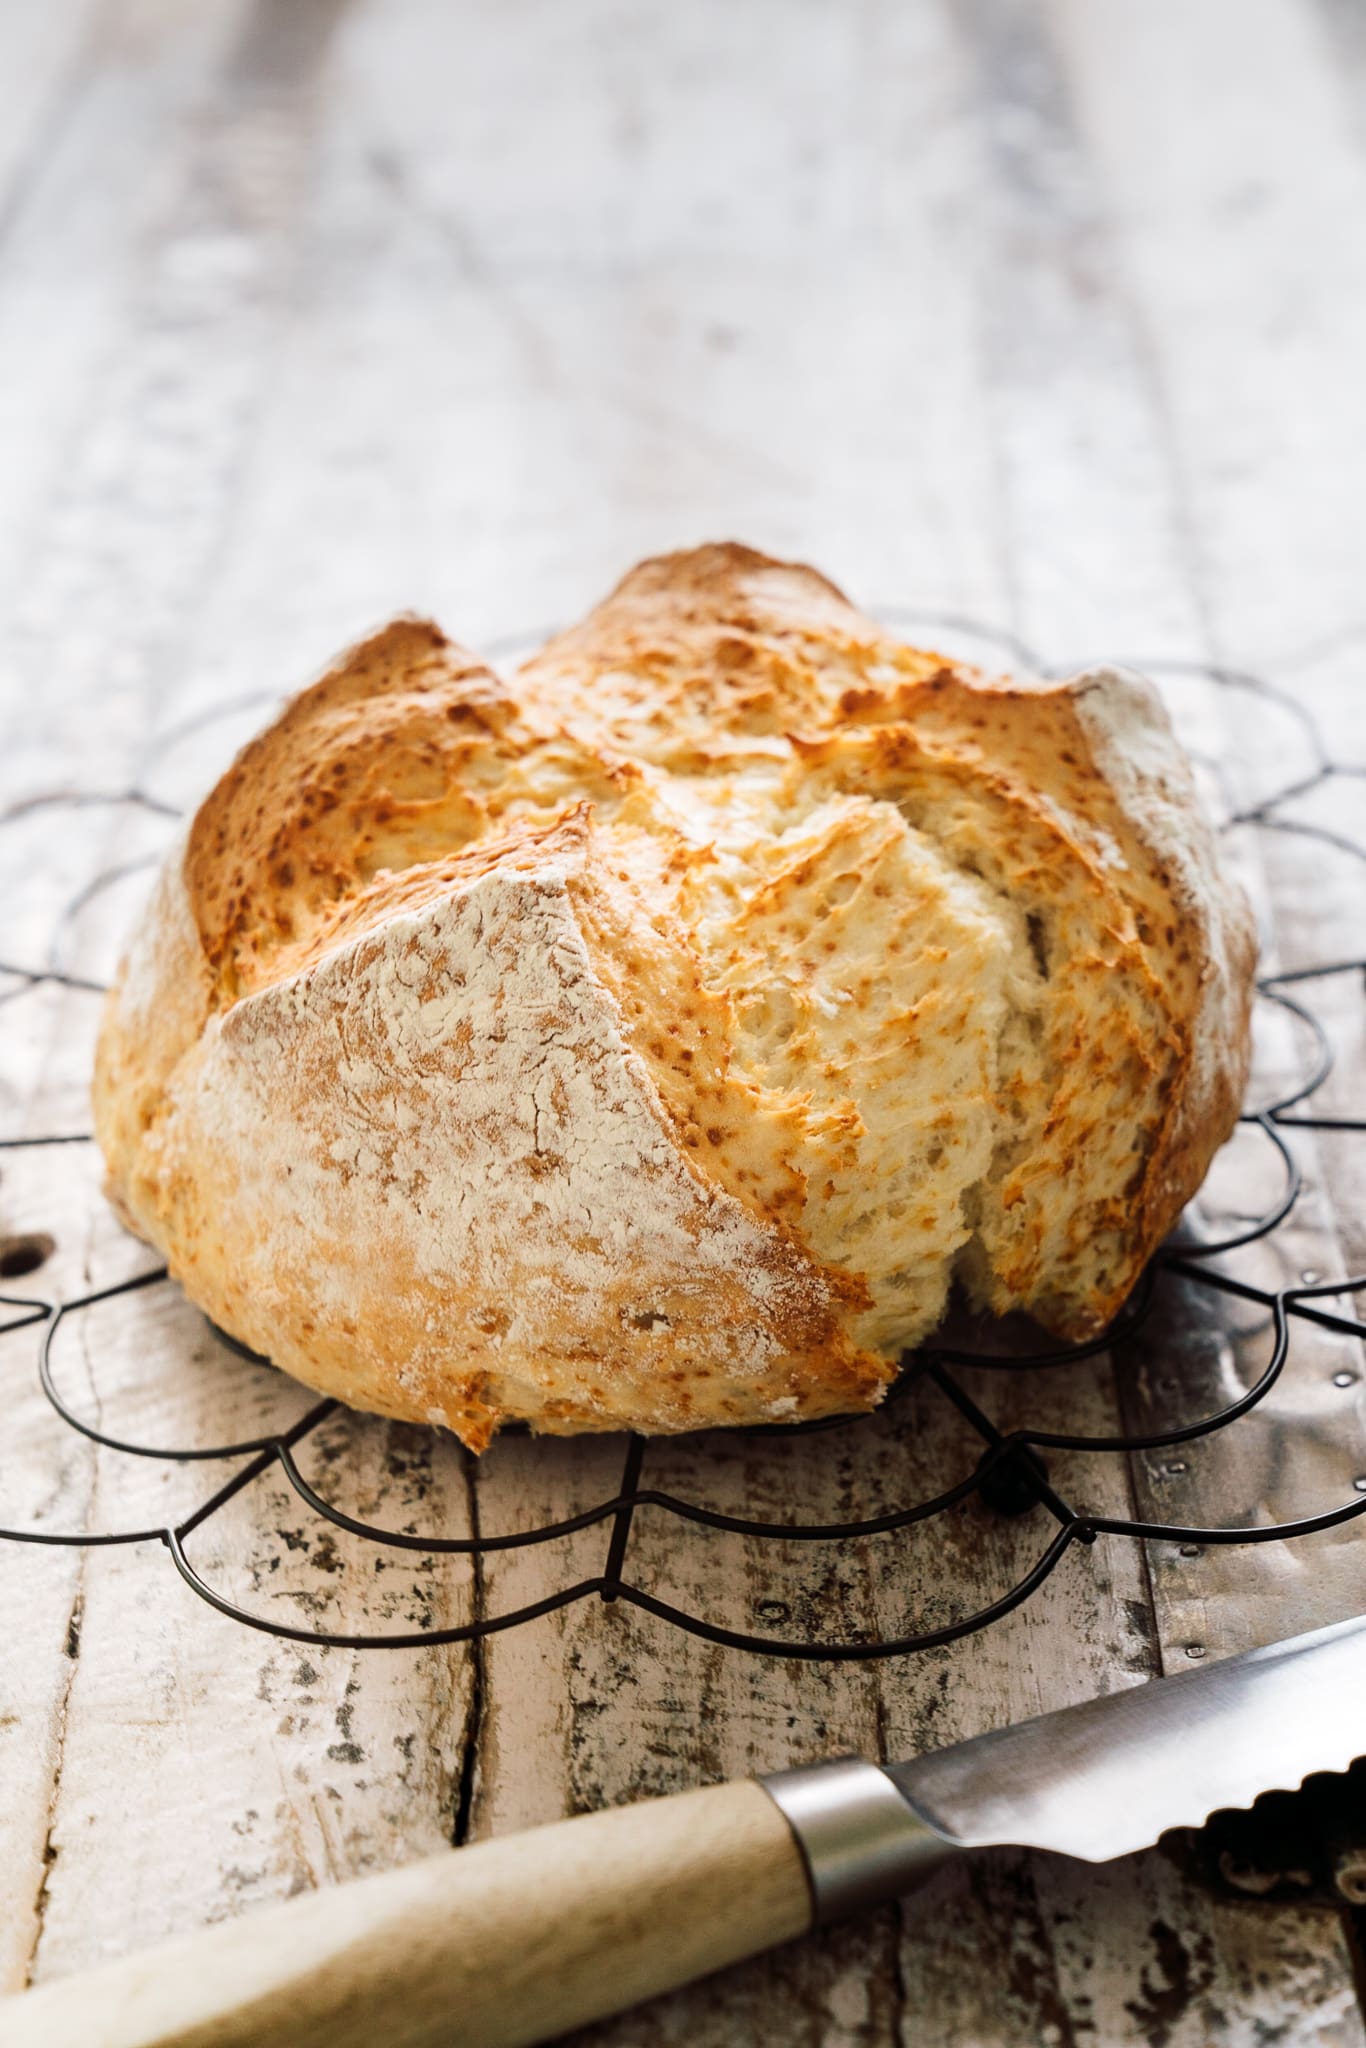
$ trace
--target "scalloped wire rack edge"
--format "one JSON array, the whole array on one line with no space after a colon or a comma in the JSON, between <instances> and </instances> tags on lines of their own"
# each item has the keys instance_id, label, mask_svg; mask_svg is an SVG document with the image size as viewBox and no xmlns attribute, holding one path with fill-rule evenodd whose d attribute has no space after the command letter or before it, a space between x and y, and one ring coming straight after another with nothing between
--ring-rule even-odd
<instances>
[{"instance_id":1,"label":"scalloped wire rack edge","mask_svg":"<svg viewBox=\"0 0 1366 2048\"><path fill-rule=\"evenodd\" d=\"M906 1356L884 1407L928 1382L980 1439L983 1451L972 1473L935 1495L881 1515L832 1523L766 1521L735 1516L641 1483L647 1440L628 1436L617 1491L578 1513L514 1533L456 1537L383 1528L351 1515L319 1493L299 1467L295 1451L340 1405L321 1399L287 1430L205 1448L171 1450L130 1442L95 1427L68 1404L56 1382L52 1346L64 1323L96 1305L170 1282L164 1267L65 1301L0 1293L0 1341L42 1323L38 1367L43 1391L61 1422L109 1451L178 1463L246 1461L178 1522L114 1532L0 1528L0 1541L87 1548L160 1542L184 1582L207 1604L245 1626L291 1641L356 1649L404 1649L471 1642L587 1599L625 1602L702 1639L734 1650L811 1661L851 1661L901 1656L947 1644L991 1625L1033 1596L1072 1549L1108 1536L1206 1546L1282 1542L1324 1531L1366 1514L1366 1480L1357 1480L1355 1497L1316 1515L1275 1524L1222 1527L1187 1526L1092 1514L1074 1507L1050 1485L1044 1451L1132 1454L1187 1444L1236 1424L1266 1399L1286 1368L1296 1320L1362 1340L1366 1321L1323 1305L1366 1290L1366 1274L1269 1291L1210 1268L1208 1261L1270 1236L1290 1215L1301 1189L1300 1171L1284 1132L1289 1127L1366 1134L1366 1119L1304 1114L1334 1069L1332 1045L1322 1021L1290 988L1345 975L1366 981L1366 956L1263 976L1258 991L1306 1027L1314 1049L1309 1072L1291 1091L1243 1118L1274 1149L1283 1171L1282 1189L1265 1214L1230 1238L1161 1250L1112 1327L1085 1344L1010 1356L930 1346ZM946 1513L975 1494L1003 1515L1043 1509L1056 1527L1034 1564L999 1598L942 1626L895 1637L832 1641L765 1636L724 1627L661 1599L626 1576L633 1517L647 1506L689 1523L754 1539L823 1544L892 1534ZM553 1542L604 1524L608 1541L602 1570L531 1603L460 1625L391 1632L346 1632L297 1626L253 1612L217 1590L198 1572L185 1547L196 1530L274 1466L308 1509L356 1538L396 1550L472 1557ZM1026 1428L1001 1431L961 1382L963 1368L1022 1373L1061 1367L1099 1355L1136 1334L1151 1311L1157 1276L1166 1273L1255 1305L1272 1319L1269 1360L1241 1396L1211 1414L1160 1433L1089 1436ZM1151 673L1185 674L1273 701L1298 724L1314 765L1242 812L1231 806L1220 830L1244 827L1309 837L1366 862L1366 846L1281 810L1338 775L1366 779L1366 768L1333 763L1307 708L1260 676L1195 661L1134 662ZM67 903L41 968L0 963L0 1008L42 983L101 994L104 985L67 968L64 941L77 914L103 890L150 863L150 857L103 869ZM21 801L0 814L0 828L35 811L129 804L173 818L178 808L140 785L114 792L67 792ZM991 641L1027 669L1062 675L1080 664L1046 670L1017 637L962 618L885 608L880 615ZM263 694L210 707L163 734L151 758L198 727L275 700ZM872 1418L859 1416L738 1432L753 1437L865 1429ZM88 1132L0 1138L0 1150L90 1144ZM220 1331L218 1336L249 1359L256 1357Z\"/></svg>"}]
</instances>

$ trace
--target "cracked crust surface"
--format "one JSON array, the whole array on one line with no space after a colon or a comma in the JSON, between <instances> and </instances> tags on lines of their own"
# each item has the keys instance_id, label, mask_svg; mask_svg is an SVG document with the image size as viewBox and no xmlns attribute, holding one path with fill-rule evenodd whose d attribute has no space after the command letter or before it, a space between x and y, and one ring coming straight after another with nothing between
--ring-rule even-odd
<instances>
[{"instance_id":1,"label":"cracked crust surface","mask_svg":"<svg viewBox=\"0 0 1366 2048\"><path fill-rule=\"evenodd\" d=\"M894 640L814 572L728 546L643 563L592 615L505 682L425 622L402 619L353 650L237 758L170 857L110 998L97 1057L96 1118L115 1202L217 1322L298 1376L364 1408L448 1425L477 1448L509 1417L556 1431L799 1419L875 1403L900 1351L935 1327L955 1276L986 1307L1023 1307L1061 1336L1090 1334L1115 1312L1236 1121L1246 1067L1254 945L1246 902L1224 877L1159 699L1140 679L1102 670L1056 685L998 680Z\"/></svg>"}]
</instances>

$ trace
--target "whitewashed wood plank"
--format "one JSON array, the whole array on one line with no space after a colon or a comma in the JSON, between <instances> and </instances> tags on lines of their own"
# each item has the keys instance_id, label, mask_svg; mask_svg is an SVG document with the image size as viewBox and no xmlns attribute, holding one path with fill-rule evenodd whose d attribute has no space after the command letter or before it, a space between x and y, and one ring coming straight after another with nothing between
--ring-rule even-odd
<instances>
[{"instance_id":1,"label":"whitewashed wood plank","mask_svg":"<svg viewBox=\"0 0 1366 2048\"><path fill-rule=\"evenodd\" d=\"M10 190L0 270L0 377L7 457L0 483L0 533L5 544L39 524L37 494L51 459L44 439L72 422L92 356L50 312L83 257L82 231L102 230L103 260L90 265L106 290L128 260L136 227L135 193L147 160L132 142L148 109L148 63L112 90L71 68L73 49L90 22L76 10L53 7L7 13L5 91L26 94L27 115L4 122L7 145L35 151L30 121L46 122L45 147L9 168L24 173ZM0 1977L9 1988L26 1978L51 1870L51 1828L79 1638L79 1591L86 1561L77 1551L0 1547L0 1595L9 1624L25 1642L23 1658L7 1660L0 1717L0 1797L5 1837ZM60 998L51 987L24 994L9 980L4 1013L3 1129L7 1135L88 1124L85 1097L94 997ZM87 1164L75 1148L4 1154L0 1222L6 1237L54 1237L55 1253L37 1270L11 1283L11 1291L40 1299L53 1282L77 1287L91 1267L96 1237L106 1254L112 1246ZM36 1387L37 1331L7 1341L6 1361L22 1375L9 1382L14 1456L6 1465L3 1518L25 1526L36 1514L46 1527L82 1527L89 1508L94 1463L80 1439L56 1430ZM93 813L54 848L50 814L0 829L9 955L37 966L58 906L90 869ZM7 730L5 796L26 786L28 698L17 685L12 622L16 577L6 575L3 665ZM105 711L66 733L66 765L96 783L118 725ZM107 152L107 178L74 204L62 173L96 142ZM178 49L167 69L183 90L193 69ZM68 316L101 302L79 286L65 308ZM50 1097L38 1090L44 1067L60 1077ZM111 1252L119 1272L131 1270L124 1244ZM22 59L15 38L32 46Z\"/></svg>"},{"instance_id":2,"label":"whitewashed wood plank","mask_svg":"<svg viewBox=\"0 0 1366 2048\"><path fill-rule=\"evenodd\" d=\"M1172 0L1134 10L1119 0L1059 0L1052 8L1077 86L1077 104L1143 319L1188 498L1196 543L1192 564L1221 656L1257 665L1361 623L1362 550L1357 459L1366 436L1366 250L1359 228L1366 202L1366 160L1355 143L1340 71L1331 63L1317 10L1303 0L1223 0L1191 10Z\"/></svg>"},{"instance_id":3,"label":"whitewashed wood plank","mask_svg":"<svg viewBox=\"0 0 1366 2048\"><path fill-rule=\"evenodd\" d=\"M430 1852L450 1839L459 1792L467 1704L459 1666L440 1650L364 1653L290 1643L255 1634L197 1602L156 1549L105 1552L84 1580L80 1655L70 1692L37 1974L55 1974L309 1886L338 1881ZM188 1541L189 1553L211 1583L271 1619L302 1628L397 1630L457 1625L469 1618L468 1565L382 1552L340 1532L306 1512L279 1478L265 1478ZM362 1499L382 1523L418 1520L451 1536L463 1533L465 1490L458 1457L444 1446L349 1420L338 1427L327 1487L352 1509ZM116 1459L103 1458L93 1514L122 1514L129 1493ZM178 1475L174 1491L184 1497L193 1483Z\"/></svg>"},{"instance_id":4,"label":"whitewashed wood plank","mask_svg":"<svg viewBox=\"0 0 1366 2048\"><path fill-rule=\"evenodd\" d=\"M14 1885L8 1977L59 1970L286 1891L414 1855L449 1840L462 1772L467 1697L462 1659L439 1650L380 1657L360 1690L352 1653L290 1649L231 1624L195 1601L155 1545L93 1554L58 1553L69 1622L42 1631L54 1659L22 1731L7 1872ZM42 680L29 725L45 727L51 760L84 787L131 768L148 713L212 565L290 285L285 260L300 202L320 70L335 9L311 5L282 23L270 10L232 10L235 38L199 99L147 250L129 272L127 306L110 324L104 364L86 401L88 430L54 500L41 507L29 539L34 567L7 642L19 674ZM468 1617L468 1565L377 1554L321 1526L266 1479L191 1541L213 1582L296 1624L398 1628L461 1622ZM185 1339L149 1329L150 1296L74 1321L58 1349L80 1404L159 1443L239 1433L243 1369L217 1358L187 1375ZM428 1516L447 1535L464 1527L466 1480L454 1449L342 1422L326 1480L380 1521ZM55 1454L64 1486L47 1514L98 1527L162 1521L208 1491L214 1468L134 1464L43 1425L38 1411L32 1479ZM27 1112L34 1128L84 1107L89 1025L81 1023L49 1052ZM66 1289L91 1248L71 1222L77 1190L29 1166L28 1214L61 1196L62 1240L50 1277ZM82 835L92 869L102 842L128 847L128 812L113 828ZM36 1585L32 1552L6 1552L6 1577ZM270 1375L270 1398L296 1412L304 1397ZM108 1215L97 1200L90 1225L103 1245ZM173 1372L149 1384L149 1355ZM97 920L72 940L101 939ZM262 1553L262 1531L285 1529Z\"/></svg>"},{"instance_id":5,"label":"whitewashed wood plank","mask_svg":"<svg viewBox=\"0 0 1366 2048\"><path fill-rule=\"evenodd\" d=\"M932 2038L1000 2048L1089 2048L1250 2048L1250 2044L1278 2040L1299 2048L1358 2048L1361 2022L1350 1974L1323 1939L1321 1911L1247 1904L1222 1906L1212 1922L1205 1896L1162 1855L1125 1858L1109 1866L1070 1865L1059 1859L1001 1857L988 1857L976 1872L948 1871L906 1904L909 1915L923 1914L938 1938L925 1944L928 1972L908 1993L907 2041ZM998 1929L1003 1900L1012 1899L1012 1943L1002 1957Z\"/></svg>"},{"instance_id":6,"label":"whitewashed wood plank","mask_svg":"<svg viewBox=\"0 0 1366 2048\"><path fill-rule=\"evenodd\" d=\"M134 258L164 201L175 155L167 140L187 119L240 9L171 0L148 6L125 1L120 7L16 6L4 10L3 35L48 43L50 74L61 37L75 40L44 95L17 57L0 65L1 91L23 102L3 124L4 143L26 148L23 175L11 191L0 231L0 437L6 454L0 478L0 611L8 620L42 570L33 546L46 514L90 439L109 350L123 320ZM37 735L16 720L6 750L8 769L24 768L27 789L35 787L38 758L28 758ZM0 648L0 689L20 687L8 638ZM60 776L62 760L48 755L44 770Z\"/></svg>"},{"instance_id":7,"label":"whitewashed wood plank","mask_svg":"<svg viewBox=\"0 0 1366 2048\"><path fill-rule=\"evenodd\" d=\"M1008 0L976 0L962 11L965 113L976 129L982 185L979 263L984 390L998 451L996 484L1008 555L1014 626L1058 663L1127 645L1156 655L1189 654L1201 631L1199 600L1187 572L1188 534L1142 341L1125 297L1091 165L1074 125L1065 72L1035 10Z\"/></svg>"}]
</instances>

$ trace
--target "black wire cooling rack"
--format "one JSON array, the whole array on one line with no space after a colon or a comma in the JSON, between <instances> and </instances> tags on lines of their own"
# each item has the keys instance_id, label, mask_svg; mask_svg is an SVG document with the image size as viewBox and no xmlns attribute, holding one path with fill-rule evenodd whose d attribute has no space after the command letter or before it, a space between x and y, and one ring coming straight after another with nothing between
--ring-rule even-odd
<instances>
[{"instance_id":1,"label":"black wire cooling rack","mask_svg":"<svg viewBox=\"0 0 1366 2048\"><path fill-rule=\"evenodd\" d=\"M728 1648L804 1660L848 1661L898 1656L948 1643L988 1626L1035 1595L1069 1552L1107 1537L1201 1546L1284 1543L1366 1516L1366 1475L1353 1480L1350 1497L1321 1512L1277 1523L1210 1527L1096 1514L1062 1496L1049 1473L1051 1453L1099 1453L1121 1458L1188 1445L1232 1428L1264 1403L1288 1366L1295 1329L1308 1324L1354 1339L1366 1338L1366 1322L1340 1308L1366 1287L1366 1274L1304 1279L1300 1285L1269 1289L1213 1263L1272 1237L1289 1218L1303 1187L1289 1129L1366 1133L1366 1118L1317 1114L1316 1103L1335 1066L1330 1034L1312 1004L1313 992L1346 977L1366 996L1366 957L1346 957L1267 976L1259 983L1261 1000L1291 1019L1310 1049L1306 1072L1242 1120L1278 1167L1278 1190L1257 1218L1218 1241L1175 1241L1160 1252L1112 1328L1087 1344L1033 1351L932 1345L906 1357L885 1406L894 1411L913 1395L950 1408L982 1448L973 1469L951 1487L876 1515L821 1521L746 1518L644 1483L646 1440L626 1437L616 1489L581 1511L527 1529L466 1535L378 1526L326 1499L301 1468L299 1450L338 1408L320 1400L287 1429L192 1449L170 1450L118 1437L81 1414L62 1391L53 1351L60 1333L100 1306L172 1284L162 1268L67 1300L0 1294L0 1344L42 1325L37 1369L55 1421L112 1452L185 1466L231 1463L234 1471L178 1520L114 1532L0 1528L0 1541L60 1546L162 1545L185 1583L204 1601L243 1625L298 1642L366 1649L474 1641L584 1600L623 1601L696 1636ZM879 1639L784 1638L727 1627L660 1597L631 1577L633 1528L642 1509L750 1540L825 1545L907 1532L973 1500L989 1515L1046 1517L1051 1533L1031 1566L996 1600L935 1627ZM605 1536L601 1569L528 1604L454 1626L429 1625L401 1632L344 1632L295 1625L248 1609L213 1586L188 1555L189 1539L254 1482L272 1471L323 1521L381 1549L484 1560L495 1553L554 1544L599 1527ZM1027 1426L1001 1428L964 1382L982 1371L1015 1379L1078 1368L1107 1354L1121 1363L1141 1345L1164 1276L1251 1305L1270 1323L1270 1354L1245 1390L1207 1414L1149 1433L1084 1435ZM1198 663L1150 662L1134 666L1191 677L1278 708L1297 728L1302 765L1249 807L1227 803L1223 829L1304 835L1366 864L1366 845L1286 809L1339 778L1366 778L1366 767L1335 762L1304 705L1260 676ZM43 983L96 993L102 984L73 970L66 948L78 914L148 860L103 868L66 904L42 966L0 965L0 1007ZM72 808L124 803L173 817L177 807L144 785L129 789L35 797L0 814L0 829L47 808L56 824ZM740 1432L762 1457L765 1438L837 1432L852 1451L879 1420L863 1416ZM1043 667L1017 639L956 618L914 615L916 625L993 644L1028 669ZM0 1277L15 1279L43 1264L43 1241L16 1237L0 1251ZM163 737L158 753L197 727L271 699L218 704ZM0 1152L91 1143L87 1133L0 1138ZM759 1613L787 1614L787 1602L759 1602ZM1202 763L1222 782L1217 760ZM911 615L883 611L900 625Z\"/></svg>"}]
</instances>

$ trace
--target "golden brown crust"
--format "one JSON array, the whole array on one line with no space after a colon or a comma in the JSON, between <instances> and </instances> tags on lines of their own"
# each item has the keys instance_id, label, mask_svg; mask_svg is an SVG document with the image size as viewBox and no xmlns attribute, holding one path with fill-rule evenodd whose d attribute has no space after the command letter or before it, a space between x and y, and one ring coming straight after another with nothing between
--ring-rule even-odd
<instances>
[{"instance_id":1,"label":"golden brown crust","mask_svg":"<svg viewBox=\"0 0 1366 2048\"><path fill-rule=\"evenodd\" d=\"M830 729L858 716L863 697L881 704L890 693L951 668L941 656L900 644L855 609L829 579L807 566L777 562L747 547L715 544L641 563L582 624L552 639L519 674L519 695L554 721L637 760L684 765L743 739L753 743Z\"/></svg>"},{"instance_id":2,"label":"golden brown crust","mask_svg":"<svg viewBox=\"0 0 1366 2048\"><path fill-rule=\"evenodd\" d=\"M1089 1333L1115 1311L1234 1123L1245 1073L1253 949L1246 904L1224 880L1158 700L1137 680L1102 671L1059 685L1003 682L893 640L815 572L724 545L643 564L580 626L550 642L509 687L424 621L401 620L350 653L244 752L202 807L165 874L106 1015L96 1076L97 1124L118 1203L216 1319L306 1380L382 1412L446 1422L477 1447L510 1415L544 1429L677 1428L834 1413L878 1399L899 1349L934 1327L955 1274L990 1308L1025 1307L1061 1334Z\"/></svg>"}]
</instances>

